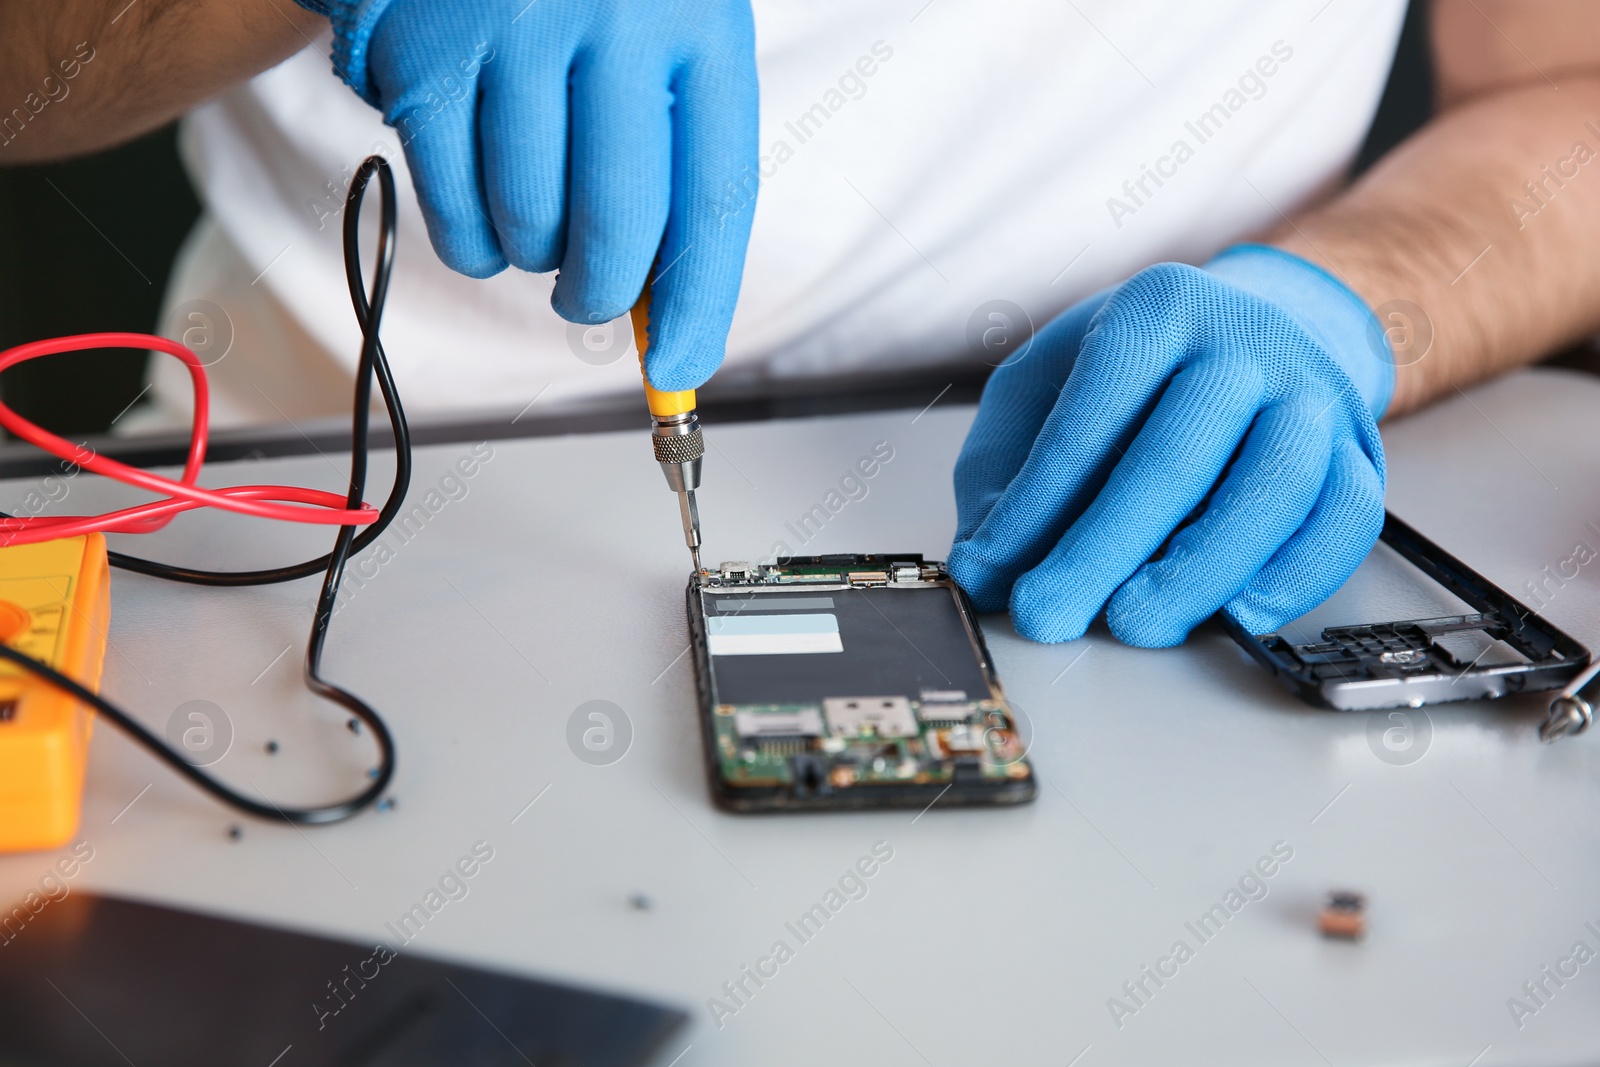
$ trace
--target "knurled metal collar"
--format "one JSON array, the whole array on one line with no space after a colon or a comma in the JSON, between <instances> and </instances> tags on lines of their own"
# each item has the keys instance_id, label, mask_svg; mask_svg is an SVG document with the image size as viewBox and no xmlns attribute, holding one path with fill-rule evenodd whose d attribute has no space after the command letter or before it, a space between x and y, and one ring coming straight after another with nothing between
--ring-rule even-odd
<instances>
[{"instance_id":1,"label":"knurled metal collar","mask_svg":"<svg viewBox=\"0 0 1600 1067\"><path fill-rule=\"evenodd\" d=\"M657 434L652 436L655 458L661 463L680 463L689 462L702 457L704 453L703 439L699 427L687 434L666 436Z\"/></svg>"}]
</instances>

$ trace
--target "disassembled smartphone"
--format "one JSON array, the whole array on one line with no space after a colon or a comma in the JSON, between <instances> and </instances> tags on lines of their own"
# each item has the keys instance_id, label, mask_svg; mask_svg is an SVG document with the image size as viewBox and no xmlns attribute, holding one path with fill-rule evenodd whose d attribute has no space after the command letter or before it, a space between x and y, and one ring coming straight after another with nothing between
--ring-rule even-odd
<instances>
[{"instance_id":1,"label":"disassembled smartphone","mask_svg":"<svg viewBox=\"0 0 1600 1067\"><path fill-rule=\"evenodd\" d=\"M1251 635L1224 615L1223 619L1232 636L1257 660L1309 703L1337 710L1352 711L1407 707L1463 700L1495 699L1511 693L1558 689L1574 679L1590 660L1589 650L1404 522L1387 513L1380 541L1473 612L1446 616L1322 628L1319 641L1295 644L1279 634Z\"/></svg>"},{"instance_id":2,"label":"disassembled smartphone","mask_svg":"<svg viewBox=\"0 0 1600 1067\"><path fill-rule=\"evenodd\" d=\"M840 810L942 806L1014 805L1035 799L1037 782L969 602L941 563L925 561L919 554L779 557L771 564L726 563L693 576L687 590L688 617L701 699L702 725L711 793L718 806L737 812Z\"/></svg>"}]
</instances>

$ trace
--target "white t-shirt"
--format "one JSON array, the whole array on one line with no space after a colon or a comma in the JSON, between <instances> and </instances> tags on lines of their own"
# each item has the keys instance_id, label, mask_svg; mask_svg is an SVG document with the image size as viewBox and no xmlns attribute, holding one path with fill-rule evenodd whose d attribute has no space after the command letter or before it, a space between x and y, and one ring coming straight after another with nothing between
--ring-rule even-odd
<instances>
[{"instance_id":1,"label":"white t-shirt","mask_svg":"<svg viewBox=\"0 0 1600 1067\"><path fill-rule=\"evenodd\" d=\"M1256 0L810 0L755 0L761 99L761 184L740 300L721 377L782 377L974 362L973 312L995 299L1014 302L1038 325L1084 296L1159 260L1197 261L1299 209L1335 187L1366 132L1392 60L1405 0L1315 0L1267 5ZM552 278L509 270L485 282L454 275L431 253L393 132L330 73L325 40L187 117L183 154L209 213L180 263L168 307L209 299L234 320L232 351L212 369L222 424L343 412L359 340L345 292L338 211L352 167L373 150L399 165L401 244L383 335L409 410L420 413L517 406L542 393L541 405L640 388L624 325L608 345L606 331L569 326L548 307ZM188 392L175 364L156 375L167 400Z\"/></svg>"}]
</instances>

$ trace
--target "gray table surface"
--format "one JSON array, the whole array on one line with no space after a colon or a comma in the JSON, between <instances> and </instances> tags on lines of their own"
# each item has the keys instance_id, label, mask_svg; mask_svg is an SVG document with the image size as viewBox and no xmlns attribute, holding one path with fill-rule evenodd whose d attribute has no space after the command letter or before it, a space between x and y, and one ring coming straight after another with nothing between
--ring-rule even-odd
<instances>
[{"instance_id":1,"label":"gray table surface","mask_svg":"<svg viewBox=\"0 0 1600 1067\"><path fill-rule=\"evenodd\" d=\"M1506 1002L1583 942L1600 951L1600 735L1542 747L1534 736L1544 699L1433 708L1400 758L1368 739L1390 722L1309 710L1272 683L1213 625L1173 651L1128 650L1099 628L1067 646L1027 644L998 616L985 625L1003 682L1031 723L1041 798L1017 810L737 818L713 810L706 794L681 601L687 567L673 503L639 433L494 442L490 459L407 540L393 534L336 616L326 670L382 709L401 747L394 809L308 832L250 821L232 842L233 818L103 724L94 741L82 834L95 853L72 884L371 942L431 889L451 862L485 840L495 857L406 949L659 998L692 1013L662 1064L1324 1064L1570 1064L1600 1061L1600 961L1589 963L1518 1025ZM216 772L282 801L314 801L358 784L371 750L303 690L298 673L315 583L233 591L196 589L118 573L105 691L160 729L186 701L207 700L223 709L235 736ZM1514 592L1600 536L1600 381L1541 370L1491 384L1387 427L1390 507ZM773 550L946 552L953 520L948 474L973 411L934 408L710 428L703 508L709 558L761 558ZM137 546L147 554L224 566L320 552L328 533L195 513ZM589 700L613 701L632 727L626 755L601 767L579 760L567 743L568 718ZM1586 643L1600 644L1600 566L1587 566L1550 597L1547 615ZM338 456L218 464L207 481L341 483ZM880 841L894 856L804 944L787 928ZM1325 942L1313 928L1322 894L1347 885L1370 895L1370 937L1358 945ZM894 458L806 544L789 530L882 440ZM1188 928L1275 846L1293 856L1204 944ZM782 939L794 954L718 1028L707 1004ZM474 447L470 443L419 450L413 499L419 501ZM1193 955L1138 1005L1122 991L1182 939ZM0 857L0 896L15 897L40 878L51 855ZM129 494L80 477L61 509L97 508ZM1368 580L1341 603L1416 600L1383 580ZM0 505L24 497L29 483L0 483ZM1115 1020L1110 997L1139 1009Z\"/></svg>"}]
</instances>

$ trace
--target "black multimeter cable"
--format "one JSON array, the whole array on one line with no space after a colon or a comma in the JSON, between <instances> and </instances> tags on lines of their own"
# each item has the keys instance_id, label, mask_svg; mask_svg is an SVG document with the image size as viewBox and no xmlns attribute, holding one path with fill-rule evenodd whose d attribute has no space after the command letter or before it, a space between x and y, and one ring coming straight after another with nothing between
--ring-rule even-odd
<instances>
[{"instance_id":1,"label":"black multimeter cable","mask_svg":"<svg viewBox=\"0 0 1600 1067\"><path fill-rule=\"evenodd\" d=\"M165 579L210 586L239 586L277 583L325 572L308 642L304 671L305 685L320 697L342 705L371 730L381 755L370 786L346 800L308 808L288 808L247 798L194 765L116 705L52 667L0 642L0 658L26 670L98 711L169 766L224 804L250 815L304 826L345 820L374 803L389 785L395 770L395 746L387 726L377 712L357 696L321 677L321 659L345 566L350 556L371 544L398 513L408 488L412 466L409 430L378 333L392 271L396 230L396 195L392 170L383 158L375 155L364 160L351 182L344 208L343 243L347 281L363 340L355 381L348 509L361 506L367 473L372 379L376 376L392 428L396 451L396 479L378 518L358 535L352 525L340 526L333 551L317 559L277 568L237 572L201 571L108 551L112 566ZM359 215L366 188L375 173L381 189L378 247L370 293L364 287L360 264Z\"/></svg>"},{"instance_id":2,"label":"black multimeter cable","mask_svg":"<svg viewBox=\"0 0 1600 1067\"><path fill-rule=\"evenodd\" d=\"M372 544L397 515L404 502L412 471L411 436L379 334L383 300L391 273L395 230L395 213L392 172L382 157L372 156L361 164L347 192L343 223L343 245L347 282L355 314L363 334L363 352L357 373L358 409L353 437L353 464L360 463L363 483L367 458L367 408L370 398L369 371L376 374L392 430L396 456L396 468L392 488L376 520L356 534L348 552L355 555ZM270 584L299 579L327 570L335 559L332 553L298 564L248 571L210 571L150 560L113 551L107 554L113 567L164 579L200 585L230 587ZM359 237L359 207L376 164L383 190L378 256L370 304L361 277Z\"/></svg>"}]
</instances>

